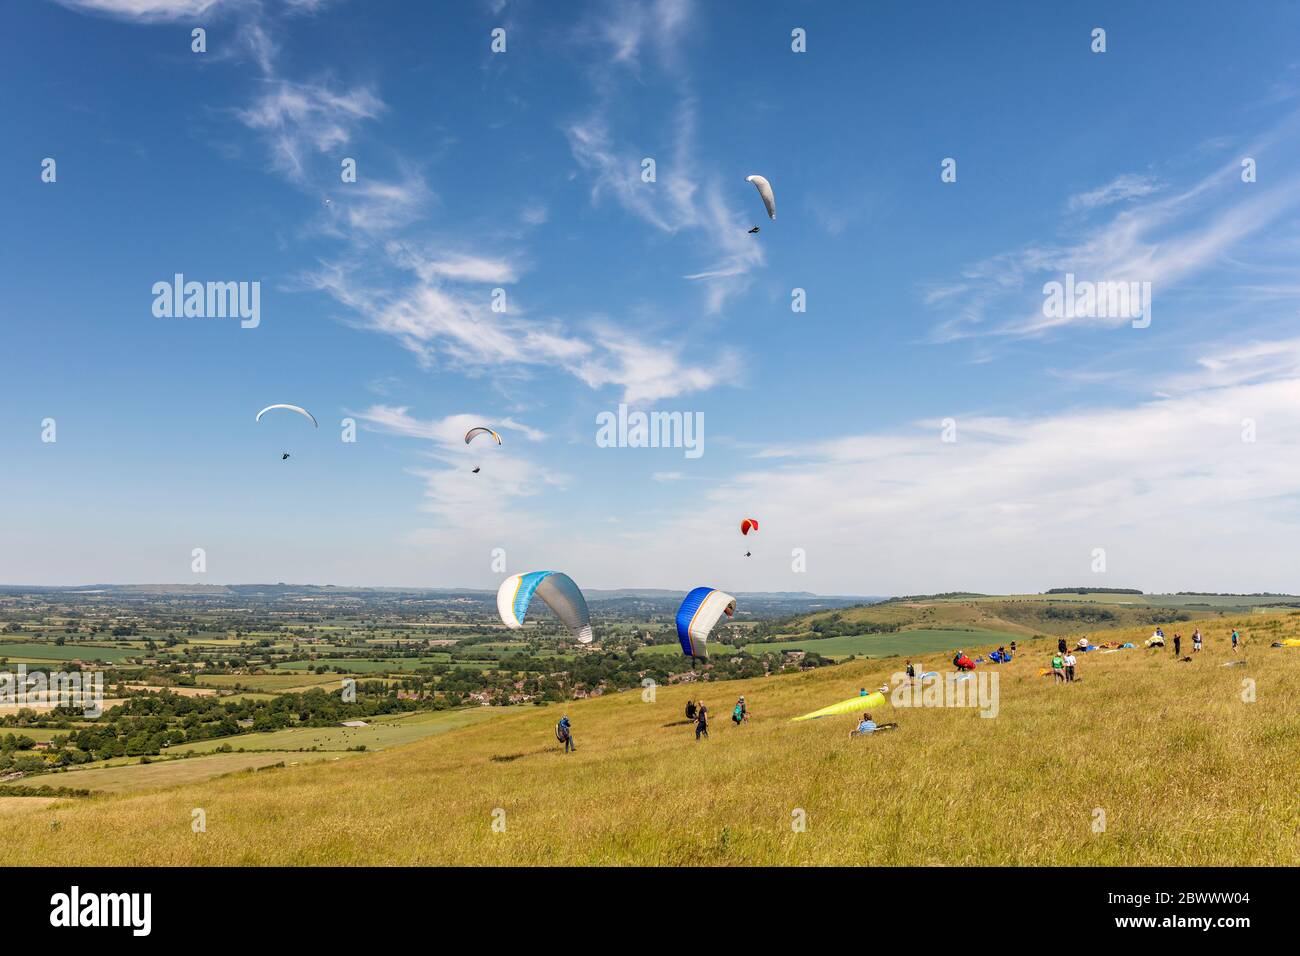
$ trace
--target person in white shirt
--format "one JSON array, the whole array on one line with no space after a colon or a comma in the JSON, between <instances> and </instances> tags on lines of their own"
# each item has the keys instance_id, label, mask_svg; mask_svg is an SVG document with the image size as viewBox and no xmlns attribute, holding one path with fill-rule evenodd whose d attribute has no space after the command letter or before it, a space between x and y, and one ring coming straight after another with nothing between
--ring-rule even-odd
<instances>
[{"instance_id":1,"label":"person in white shirt","mask_svg":"<svg viewBox=\"0 0 1300 956\"><path fill-rule=\"evenodd\" d=\"M1065 672L1067 682L1073 682L1075 678L1076 656L1072 653L1067 653L1064 658Z\"/></svg>"}]
</instances>

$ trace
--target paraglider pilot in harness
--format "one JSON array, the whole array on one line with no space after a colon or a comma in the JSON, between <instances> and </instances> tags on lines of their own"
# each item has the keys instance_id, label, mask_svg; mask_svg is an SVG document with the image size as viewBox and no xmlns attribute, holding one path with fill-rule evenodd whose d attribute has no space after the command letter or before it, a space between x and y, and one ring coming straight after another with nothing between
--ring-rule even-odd
<instances>
[{"instance_id":1,"label":"paraglider pilot in harness","mask_svg":"<svg viewBox=\"0 0 1300 956\"><path fill-rule=\"evenodd\" d=\"M570 721L568 717L564 714L556 727L556 735L557 739L564 744L566 753L577 750L574 744Z\"/></svg>"}]
</instances>

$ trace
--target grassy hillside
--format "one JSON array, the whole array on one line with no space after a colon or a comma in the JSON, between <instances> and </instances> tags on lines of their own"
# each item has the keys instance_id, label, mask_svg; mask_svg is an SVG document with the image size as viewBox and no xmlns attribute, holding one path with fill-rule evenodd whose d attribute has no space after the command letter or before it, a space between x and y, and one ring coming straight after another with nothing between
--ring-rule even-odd
<instances>
[{"instance_id":1,"label":"grassy hillside","mask_svg":"<svg viewBox=\"0 0 1300 956\"><path fill-rule=\"evenodd\" d=\"M824 611L797 617L780 625L778 633L746 646L753 652L794 649L814 651L828 657L913 655L932 654L980 643L999 644L1034 636L1060 636L1111 629L1136 628L1221 618L1224 612L1208 605L1186 606L1171 598L1170 604L1154 603L1159 596L1090 594L1080 595L969 596L915 600L893 600L877 604Z\"/></svg>"},{"instance_id":2,"label":"grassy hillside","mask_svg":"<svg viewBox=\"0 0 1300 956\"><path fill-rule=\"evenodd\" d=\"M633 692L568 705L579 751L565 756L551 734L559 708L534 708L382 752L237 775L151 792L37 804L0 815L0 834L12 864L797 864L1069 864L1300 865L1294 795L1300 791L1300 649L1271 649L1269 641L1300 634L1300 615L1290 614L1204 624L1208 648L1191 663L1178 662L1170 652L1137 650L1082 656L1079 684L1058 686L1036 674L1047 654L1042 644L999 670L998 716L984 719L971 709L877 708L876 719L897 720L899 731L849 740L852 716L794 724L788 719L884 682L898 663L866 661L756 681L659 688L654 703ZM704 695L716 717L711 739L697 743L681 715L687 697ZM1231 667L1225 634L1234 622L1244 630L1243 667ZM739 692L750 699L755 719L739 729L726 716ZM1101 639L1136 639L1149 632L1145 626L1100 634ZM207 833L190 832L191 810L206 810ZM807 815L804 833L791 828L800 813ZM1244 680L1254 686L1254 701L1243 700Z\"/></svg>"},{"instance_id":3,"label":"grassy hillside","mask_svg":"<svg viewBox=\"0 0 1300 956\"><path fill-rule=\"evenodd\" d=\"M1024 633L952 626L937 628L910 628L893 633L853 635L824 638L812 638L767 642L756 642L746 645L745 651L758 654L775 650L800 650L817 653L825 657L838 659L856 655L876 658L902 656L918 658L951 656L949 652L959 648L1006 644L1013 640L1024 641Z\"/></svg>"}]
</instances>

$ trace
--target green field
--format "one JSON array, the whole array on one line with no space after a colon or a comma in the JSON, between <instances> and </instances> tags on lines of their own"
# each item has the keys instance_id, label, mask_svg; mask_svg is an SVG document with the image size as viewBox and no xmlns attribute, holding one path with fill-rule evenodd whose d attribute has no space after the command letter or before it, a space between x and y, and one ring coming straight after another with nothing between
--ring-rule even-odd
<instances>
[{"instance_id":1,"label":"green field","mask_svg":"<svg viewBox=\"0 0 1300 956\"><path fill-rule=\"evenodd\" d=\"M6 642L0 645L0 657L6 657L13 661L21 660L32 661L69 661L73 660L92 661L119 662L129 657L139 657L144 652L139 648L123 648L70 642L60 646L53 643L31 642Z\"/></svg>"},{"instance_id":2,"label":"green field","mask_svg":"<svg viewBox=\"0 0 1300 956\"><path fill-rule=\"evenodd\" d=\"M306 688L319 686L328 691L340 688L345 675L335 673L318 675L304 673L282 674L271 673L248 675L199 675L197 683L201 686L209 686L221 689L240 689L255 692L278 693L300 688Z\"/></svg>"},{"instance_id":3,"label":"green field","mask_svg":"<svg viewBox=\"0 0 1300 956\"><path fill-rule=\"evenodd\" d=\"M360 674L409 671L435 664L448 664L453 662L450 654L435 654L430 656L417 658L364 659L350 658L324 658L316 660L302 660L278 663L276 667L277 671L310 671L322 666L347 668L351 673ZM468 666L474 666L474 662L463 662Z\"/></svg>"},{"instance_id":4,"label":"green field","mask_svg":"<svg viewBox=\"0 0 1300 956\"><path fill-rule=\"evenodd\" d=\"M1034 594L991 596L941 600L946 603L962 601L989 602L1022 601L1047 602L1077 602L1136 607L1162 607L1231 613L1248 613L1256 608L1275 608L1280 604L1300 603L1300 597L1288 596L1141 594L1063 592L1055 594Z\"/></svg>"}]
</instances>

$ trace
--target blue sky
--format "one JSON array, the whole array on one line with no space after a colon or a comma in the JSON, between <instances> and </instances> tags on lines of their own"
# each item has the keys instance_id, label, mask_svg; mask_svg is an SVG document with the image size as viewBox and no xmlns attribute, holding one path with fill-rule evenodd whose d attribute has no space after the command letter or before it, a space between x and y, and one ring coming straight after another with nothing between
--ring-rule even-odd
<instances>
[{"instance_id":1,"label":"blue sky","mask_svg":"<svg viewBox=\"0 0 1300 956\"><path fill-rule=\"evenodd\" d=\"M9 8L0 44L5 119L0 454L6 513L0 582L275 582L492 587L492 549L505 550L505 572L562 568L586 587L692 587L869 594L974 589L1003 592L1079 584L1201 590L1295 590L1300 371L1295 254L1300 244L1300 62L1293 53L1300 7L1260 2L1229 17L1214 3L1039 4L754 2L395 3L265 0L26 0ZM1043 284L1065 277L1152 283L1150 327L1108 317L1044 321ZM260 282L261 321L154 317L152 286L178 273L194 280ZM704 415L704 452L596 446L596 416L619 406ZM252 422L257 409L277 401L309 406L322 428L290 415ZM503 446L465 448L459 437L477 422L498 428ZM768 223L749 173L772 181L779 217ZM744 516L761 518L759 537L739 538ZM190 52L192 28L207 30L207 53ZM357 161L357 182L339 181L344 158ZM340 441L342 419L357 421L357 442ZM807 53L791 52L792 29L806 30ZM207 573L191 573L192 549L206 551ZM943 159L956 159L957 182L940 181ZM641 182L643 158L656 160L656 182ZM807 312L791 312L794 288L806 290ZM57 161L57 181L41 182L44 158ZM505 289L506 312L491 311L492 289ZM1095 27L1106 29L1106 52L1091 52ZM505 29L506 52L491 52L493 29ZM41 441L44 419L55 419L57 442Z\"/></svg>"}]
</instances>

